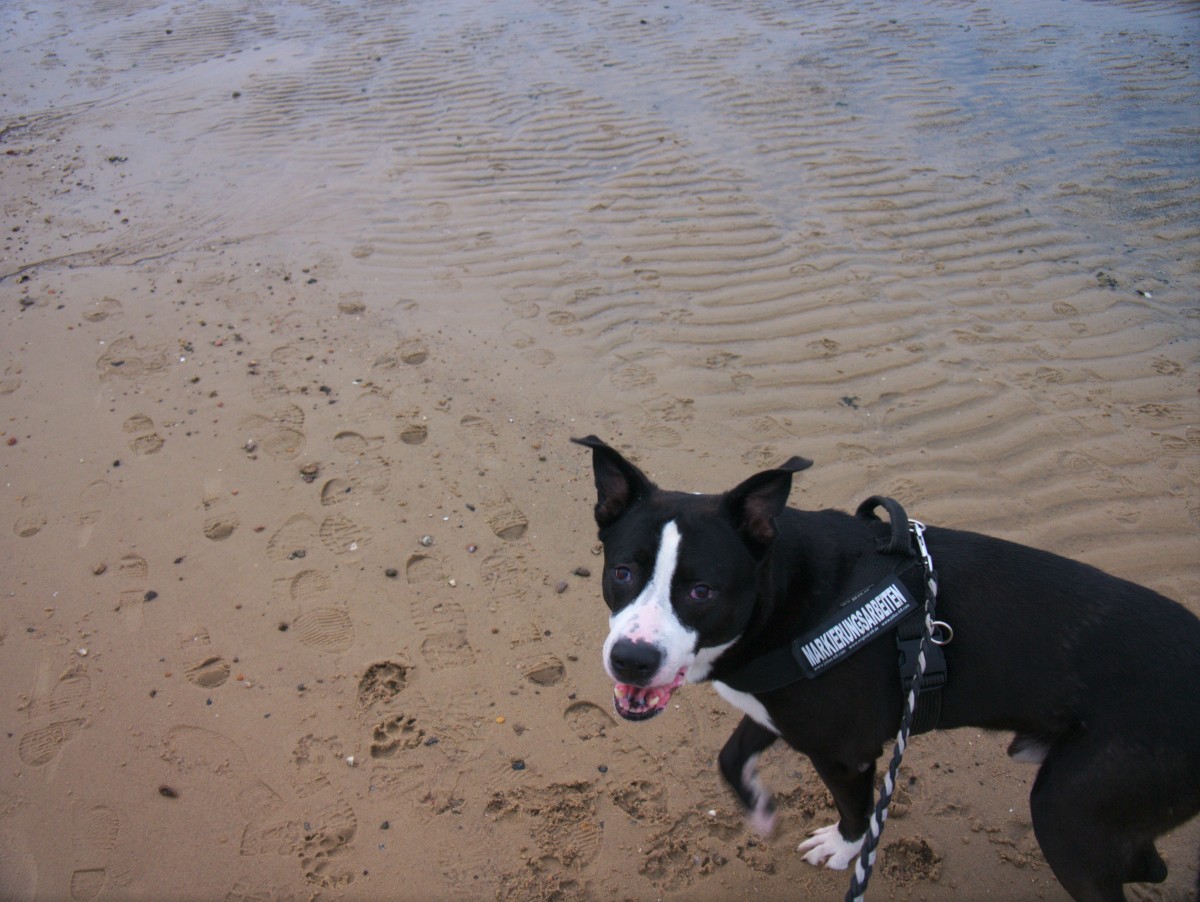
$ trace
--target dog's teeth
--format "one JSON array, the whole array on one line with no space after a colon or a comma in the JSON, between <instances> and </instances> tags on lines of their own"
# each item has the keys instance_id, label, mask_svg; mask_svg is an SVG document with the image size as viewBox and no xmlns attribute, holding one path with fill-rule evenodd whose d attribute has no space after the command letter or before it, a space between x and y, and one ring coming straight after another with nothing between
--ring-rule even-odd
<instances>
[{"instance_id":1,"label":"dog's teeth","mask_svg":"<svg viewBox=\"0 0 1200 902\"><path fill-rule=\"evenodd\" d=\"M625 699L629 694L629 687L622 684L618 684L614 686L614 695L618 698Z\"/></svg>"},{"instance_id":2,"label":"dog's teeth","mask_svg":"<svg viewBox=\"0 0 1200 902\"><path fill-rule=\"evenodd\" d=\"M656 693L652 693L646 698L645 703L647 707L656 707L659 702L659 695Z\"/></svg>"}]
</instances>

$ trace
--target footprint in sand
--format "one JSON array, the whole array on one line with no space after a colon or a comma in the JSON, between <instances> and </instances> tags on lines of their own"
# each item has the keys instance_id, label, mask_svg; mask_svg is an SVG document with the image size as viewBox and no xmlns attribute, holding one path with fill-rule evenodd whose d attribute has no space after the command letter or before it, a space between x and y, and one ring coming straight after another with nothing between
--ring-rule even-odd
<instances>
[{"instance_id":1,"label":"footprint in sand","mask_svg":"<svg viewBox=\"0 0 1200 902\"><path fill-rule=\"evenodd\" d=\"M561 865L577 868L586 867L599 853L603 830L598 811L599 791L589 782L580 781L568 783L553 783L543 788L522 786L512 789L494 791L485 809L495 819L517 818L525 823L525 832L538 846L537 861L555 860Z\"/></svg>"},{"instance_id":2,"label":"footprint in sand","mask_svg":"<svg viewBox=\"0 0 1200 902\"><path fill-rule=\"evenodd\" d=\"M323 506L338 504L348 499L353 490L353 486L347 479L335 478L327 481L321 489L320 501Z\"/></svg>"},{"instance_id":3,"label":"footprint in sand","mask_svg":"<svg viewBox=\"0 0 1200 902\"><path fill-rule=\"evenodd\" d=\"M346 651L352 644L355 636L353 623L347 610L340 607L322 607L303 612L292 621L291 628L301 643L319 651Z\"/></svg>"},{"instance_id":4,"label":"footprint in sand","mask_svg":"<svg viewBox=\"0 0 1200 902\"><path fill-rule=\"evenodd\" d=\"M236 513L226 508L225 498L219 487L219 479L206 480L205 493L202 499L202 507L206 514L202 527L202 531L206 538L215 541L222 541L229 538L236 530L240 524L240 519Z\"/></svg>"},{"instance_id":5,"label":"footprint in sand","mask_svg":"<svg viewBox=\"0 0 1200 902\"><path fill-rule=\"evenodd\" d=\"M564 719L573 732L583 741L605 736L607 730L615 724L613 718L597 705L586 701L577 701L568 706L564 713Z\"/></svg>"},{"instance_id":6,"label":"footprint in sand","mask_svg":"<svg viewBox=\"0 0 1200 902\"><path fill-rule=\"evenodd\" d=\"M636 821L647 823L665 823L669 814L667 785L663 782L646 779L634 779L615 787L609 794L610 798L615 805Z\"/></svg>"},{"instance_id":7,"label":"footprint in sand","mask_svg":"<svg viewBox=\"0 0 1200 902\"><path fill-rule=\"evenodd\" d=\"M420 423L410 423L400 427L399 438L404 444L411 445L419 445L425 442L428 437L428 429L427 425Z\"/></svg>"},{"instance_id":8,"label":"footprint in sand","mask_svg":"<svg viewBox=\"0 0 1200 902\"><path fill-rule=\"evenodd\" d=\"M372 758L391 758L403 751L419 748L424 744L426 737L426 730L418 724L417 717L399 713L387 717L375 725L372 731L369 753Z\"/></svg>"},{"instance_id":9,"label":"footprint in sand","mask_svg":"<svg viewBox=\"0 0 1200 902\"><path fill-rule=\"evenodd\" d=\"M154 422L149 416L142 414L135 414L125 420L122 427L124 432L137 435L130 443L130 447L137 455L144 456L156 453L162 448L165 442L154 430Z\"/></svg>"},{"instance_id":10,"label":"footprint in sand","mask_svg":"<svg viewBox=\"0 0 1200 902\"><path fill-rule=\"evenodd\" d=\"M503 486L491 484L480 486L479 507L489 527L496 536L507 541L515 541L524 535L528 527L528 519ZM498 455L498 432L492 423L476 415L471 414L461 417L459 424L459 435L464 444L474 453L486 459Z\"/></svg>"},{"instance_id":11,"label":"footprint in sand","mask_svg":"<svg viewBox=\"0 0 1200 902\"><path fill-rule=\"evenodd\" d=\"M334 449L347 458L344 477L336 477L326 482L321 491L321 504L326 505L335 504L365 492L381 494L389 487L391 478L390 463L372 450L382 444L383 438L368 439L358 432L344 431L334 436Z\"/></svg>"},{"instance_id":12,"label":"footprint in sand","mask_svg":"<svg viewBox=\"0 0 1200 902\"><path fill-rule=\"evenodd\" d=\"M659 448L673 448L681 444L683 438L678 431L657 421L654 416L646 416L641 422L637 430L649 444Z\"/></svg>"},{"instance_id":13,"label":"footprint in sand","mask_svg":"<svg viewBox=\"0 0 1200 902\"><path fill-rule=\"evenodd\" d=\"M460 420L459 424L466 442L476 450L480 450L493 454L497 452L497 433L493 425L485 419L476 415L465 415Z\"/></svg>"},{"instance_id":14,"label":"footprint in sand","mask_svg":"<svg viewBox=\"0 0 1200 902\"><path fill-rule=\"evenodd\" d=\"M65 745L75 738L86 722L81 718L58 721L25 733L21 738L18 745L18 754L23 763L32 767L43 767L56 759Z\"/></svg>"},{"instance_id":15,"label":"footprint in sand","mask_svg":"<svg viewBox=\"0 0 1200 902\"><path fill-rule=\"evenodd\" d=\"M339 556L359 552L369 545L372 539L372 534L369 529L356 523L343 515L335 514L324 518L318 531L321 542L331 553Z\"/></svg>"},{"instance_id":16,"label":"footprint in sand","mask_svg":"<svg viewBox=\"0 0 1200 902\"><path fill-rule=\"evenodd\" d=\"M188 680L199 687L207 689L215 688L223 684L228 680L230 673L230 664L219 656L212 655L195 663L185 671L185 675Z\"/></svg>"},{"instance_id":17,"label":"footprint in sand","mask_svg":"<svg viewBox=\"0 0 1200 902\"><path fill-rule=\"evenodd\" d=\"M23 495L17 501L22 511L14 523L13 532L21 538L30 538L38 534L48 523L48 518L42 509L38 499L35 495Z\"/></svg>"},{"instance_id":18,"label":"footprint in sand","mask_svg":"<svg viewBox=\"0 0 1200 902\"><path fill-rule=\"evenodd\" d=\"M480 565L480 576L487 595L493 605L500 601L509 602L522 602L528 597L528 566L523 555L514 549L501 548L481 560Z\"/></svg>"},{"instance_id":19,"label":"footprint in sand","mask_svg":"<svg viewBox=\"0 0 1200 902\"><path fill-rule=\"evenodd\" d=\"M211 689L223 685L229 678L231 670L230 662L212 652L210 635L205 627L195 626L181 633L177 638L176 646L192 661L183 671L187 680L200 688Z\"/></svg>"},{"instance_id":20,"label":"footprint in sand","mask_svg":"<svg viewBox=\"0 0 1200 902\"><path fill-rule=\"evenodd\" d=\"M318 546L320 537L320 527L314 519L305 514L298 514L290 517L268 540L267 551L268 556L272 561L281 562L301 559Z\"/></svg>"},{"instance_id":21,"label":"footprint in sand","mask_svg":"<svg viewBox=\"0 0 1200 902\"><path fill-rule=\"evenodd\" d=\"M476 661L476 654L468 639L466 616L460 604L454 601L432 600L415 595L411 601L412 620L422 636L420 653L432 672L469 665Z\"/></svg>"},{"instance_id":22,"label":"footprint in sand","mask_svg":"<svg viewBox=\"0 0 1200 902\"><path fill-rule=\"evenodd\" d=\"M46 515L40 512L33 512L20 516L14 523L13 530L16 535L23 538L30 538L38 534L49 523Z\"/></svg>"},{"instance_id":23,"label":"footprint in sand","mask_svg":"<svg viewBox=\"0 0 1200 902\"><path fill-rule=\"evenodd\" d=\"M657 378L653 371L643 365L630 363L616 369L610 376L610 382L616 388L622 391L629 391L647 388L656 384Z\"/></svg>"},{"instance_id":24,"label":"footprint in sand","mask_svg":"<svg viewBox=\"0 0 1200 902\"><path fill-rule=\"evenodd\" d=\"M528 528L528 521L523 512L501 487L493 485L482 488L479 508L493 534L506 541L515 541L523 537Z\"/></svg>"},{"instance_id":25,"label":"footprint in sand","mask_svg":"<svg viewBox=\"0 0 1200 902\"><path fill-rule=\"evenodd\" d=\"M305 785L296 787L296 794L300 797L303 814L304 833L294 852L299 858L305 880L315 886L325 888L345 887L355 880L355 872L347 863L344 867L339 860L357 833L357 817L351 806L331 784L322 776Z\"/></svg>"},{"instance_id":26,"label":"footprint in sand","mask_svg":"<svg viewBox=\"0 0 1200 902\"><path fill-rule=\"evenodd\" d=\"M447 578L440 559L436 556L428 553L419 552L411 555L406 562L405 569L406 580L409 585L415 585L425 583L444 583Z\"/></svg>"},{"instance_id":27,"label":"footprint in sand","mask_svg":"<svg viewBox=\"0 0 1200 902\"><path fill-rule=\"evenodd\" d=\"M149 566L147 560L135 553L129 553L120 558L114 567L114 575L120 588L116 607L117 613L125 623L128 630L135 631L141 628L143 621L144 605L156 597L148 588L149 574Z\"/></svg>"},{"instance_id":28,"label":"footprint in sand","mask_svg":"<svg viewBox=\"0 0 1200 902\"><path fill-rule=\"evenodd\" d=\"M25 697L23 706L30 718L45 716L62 718L64 714L85 715L91 691L91 678L82 669L72 669L62 674L52 688L43 696Z\"/></svg>"},{"instance_id":29,"label":"footprint in sand","mask_svg":"<svg viewBox=\"0 0 1200 902\"><path fill-rule=\"evenodd\" d=\"M108 857L116 846L120 830L120 817L111 807L98 805L88 809L75 818L72 848L72 859L74 867L70 881L70 896L76 902L89 902L101 894L107 882Z\"/></svg>"},{"instance_id":30,"label":"footprint in sand","mask_svg":"<svg viewBox=\"0 0 1200 902\"><path fill-rule=\"evenodd\" d=\"M169 363L170 357L166 346L147 345L141 347L132 337L122 337L113 341L97 361L96 366L102 380L114 378L125 379L136 379L157 374L165 370Z\"/></svg>"},{"instance_id":31,"label":"footprint in sand","mask_svg":"<svg viewBox=\"0 0 1200 902\"><path fill-rule=\"evenodd\" d=\"M267 454L278 459L291 459L298 455L303 449L306 439L305 433L301 429L306 418L302 410L294 404L282 404L269 415L260 415L256 414L243 417L239 424L242 434L240 438L244 441L253 441Z\"/></svg>"},{"instance_id":32,"label":"footprint in sand","mask_svg":"<svg viewBox=\"0 0 1200 902\"><path fill-rule=\"evenodd\" d=\"M545 655L534 658L523 665L522 670L526 679L537 686L547 687L556 685L562 681L565 675L565 664L555 655Z\"/></svg>"},{"instance_id":33,"label":"footprint in sand","mask_svg":"<svg viewBox=\"0 0 1200 902\"><path fill-rule=\"evenodd\" d=\"M101 322L111 317L119 315L123 312L123 305L117 299L106 296L92 303L81 314L82 318L88 322L94 323Z\"/></svg>"},{"instance_id":34,"label":"footprint in sand","mask_svg":"<svg viewBox=\"0 0 1200 902\"><path fill-rule=\"evenodd\" d=\"M364 709L377 705L389 703L407 688L409 667L401 662L385 660L373 664L368 667L359 681L357 696L359 706Z\"/></svg>"},{"instance_id":35,"label":"footprint in sand","mask_svg":"<svg viewBox=\"0 0 1200 902\"><path fill-rule=\"evenodd\" d=\"M397 347L395 355L402 363L412 366L417 366L426 362L429 355L428 347L422 338L412 338L404 341Z\"/></svg>"},{"instance_id":36,"label":"footprint in sand","mask_svg":"<svg viewBox=\"0 0 1200 902\"><path fill-rule=\"evenodd\" d=\"M328 594L332 587L332 582L329 576L321 570L307 569L291 576L276 580L274 586L275 593L280 599L305 605L315 602Z\"/></svg>"},{"instance_id":37,"label":"footprint in sand","mask_svg":"<svg viewBox=\"0 0 1200 902\"><path fill-rule=\"evenodd\" d=\"M103 506L111 492L111 486L107 481L100 479L86 485L80 494L79 503L80 513L78 519L80 529L76 546L82 550L90 541L95 527L103 513Z\"/></svg>"}]
</instances>

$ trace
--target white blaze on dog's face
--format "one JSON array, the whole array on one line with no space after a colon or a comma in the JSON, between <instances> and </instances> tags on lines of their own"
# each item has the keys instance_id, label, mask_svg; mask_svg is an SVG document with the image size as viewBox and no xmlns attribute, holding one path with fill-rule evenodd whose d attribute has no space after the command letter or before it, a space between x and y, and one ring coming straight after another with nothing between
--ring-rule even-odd
<instances>
[{"instance_id":1,"label":"white blaze on dog's face","mask_svg":"<svg viewBox=\"0 0 1200 902\"><path fill-rule=\"evenodd\" d=\"M610 632L603 648L603 665L615 684L614 697L618 714L630 720L646 719L664 710L674 690L684 683L705 678L714 659L733 642L723 636L717 645L701 646L706 634L701 626L716 614L722 592L713 583L722 568L719 560L708 559L708 581L697 577L695 563L688 564L684 557L684 538L676 520L662 526L653 560L618 562L608 567L605 577L605 596L615 611L610 618Z\"/></svg>"},{"instance_id":2,"label":"white blaze on dog's face","mask_svg":"<svg viewBox=\"0 0 1200 902\"><path fill-rule=\"evenodd\" d=\"M610 619L610 632L603 648L604 666L615 684L614 695L618 712L631 719L642 719L652 716L665 708L673 690L683 683L695 655L697 640L695 632L685 627L676 614L672 602L672 586L677 566L681 535L675 523L671 522L664 527L650 577L634 601L614 613ZM643 647L641 665L647 674L634 685L628 668L621 670L619 642ZM627 584L638 578L635 569L627 565L616 565L607 577L619 584ZM618 651L618 663L614 663L613 651Z\"/></svg>"}]
</instances>

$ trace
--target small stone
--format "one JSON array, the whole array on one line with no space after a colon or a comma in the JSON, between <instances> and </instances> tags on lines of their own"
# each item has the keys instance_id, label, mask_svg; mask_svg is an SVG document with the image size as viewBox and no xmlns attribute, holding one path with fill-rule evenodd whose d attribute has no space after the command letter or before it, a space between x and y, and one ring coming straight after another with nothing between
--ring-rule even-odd
<instances>
[{"instance_id":1,"label":"small stone","mask_svg":"<svg viewBox=\"0 0 1200 902\"><path fill-rule=\"evenodd\" d=\"M97 576L101 575L106 572L107 566L105 562L100 562L95 565L92 570L93 574Z\"/></svg>"},{"instance_id":2,"label":"small stone","mask_svg":"<svg viewBox=\"0 0 1200 902\"><path fill-rule=\"evenodd\" d=\"M423 535L419 541L422 546L427 547L432 546L434 540L432 536L428 535Z\"/></svg>"},{"instance_id":3,"label":"small stone","mask_svg":"<svg viewBox=\"0 0 1200 902\"><path fill-rule=\"evenodd\" d=\"M558 594L562 594L566 592L568 588L568 584L565 580L561 580L555 584L555 592Z\"/></svg>"},{"instance_id":4,"label":"small stone","mask_svg":"<svg viewBox=\"0 0 1200 902\"><path fill-rule=\"evenodd\" d=\"M385 575L387 578L394 579L398 577L398 570L395 568L387 568L385 571Z\"/></svg>"},{"instance_id":5,"label":"small stone","mask_svg":"<svg viewBox=\"0 0 1200 902\"><path fill-rule=\"evenodd\" d=\"M591 572L589 568L581 566L579 566L572 571L575 576L583 578L588 578L591 576Z\"/></svg>"},{"instance_id":6,"label":"small stone","mask_svg":"<svg viewBox=\"0 0 1200 902\"><path fill-rule=\"evenodd\" d=\"M526 762L522 759L513 760L511 766L514 771L523 771L526 767Z\"/></svg>"}]
</instances>

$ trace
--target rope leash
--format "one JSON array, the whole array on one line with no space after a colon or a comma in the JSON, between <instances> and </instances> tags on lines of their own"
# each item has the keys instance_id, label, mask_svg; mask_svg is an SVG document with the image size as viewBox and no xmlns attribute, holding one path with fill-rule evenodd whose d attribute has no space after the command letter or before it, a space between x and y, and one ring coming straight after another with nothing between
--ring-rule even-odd
<instances>
[{"instance_id":1,"label":"rope leash","mask_svg":"<svg viewBox=\"0 0 1200 902\"><path fill-rule=\"evenodd\" d=\"M875 862L877 849L896 783L896 779L912 727L918 695L927 664L927 653L931 643L944 644L953 636L952 630L945 639L934 638L935 626L949 630L948 625L933 619L936 604L937 575L924 540L925 524L910 519L911 530L921 557L926 580L926 595L923 613L924 626L921 637L915 673L908 690L900 727L879 799L869 819L868 826L854 869L845 902L863 902L868 882Z\"/></svg>"}]
</instances>

